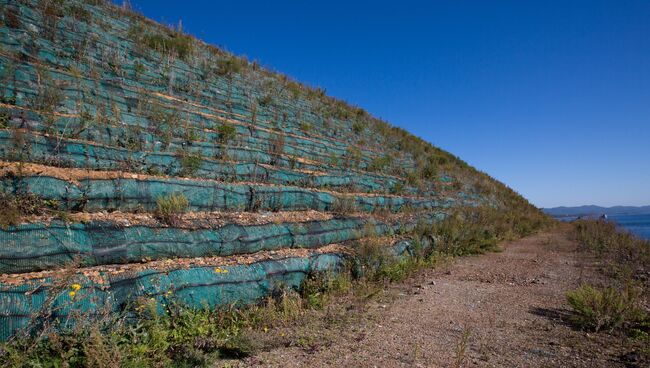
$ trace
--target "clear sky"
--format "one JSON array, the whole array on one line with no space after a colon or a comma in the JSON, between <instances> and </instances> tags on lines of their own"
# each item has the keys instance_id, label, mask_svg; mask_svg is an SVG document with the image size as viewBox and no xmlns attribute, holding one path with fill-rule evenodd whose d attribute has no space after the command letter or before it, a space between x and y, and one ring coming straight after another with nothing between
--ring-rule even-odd
<instances>
[{"instance_id":1,"label":"clear sky","mask_svg":"<svg viewBox=\"0 0 650 368\"><path fill-rule=\"evenodd\" d=\"M561 1L350 1L191 1L131 0L131 5L148 17L172 25L181 20L185 31L239 55L245 55L308 84L325 88L328 94L344 99L449 151L514 188L538 206L579 205L650 205L650 1L617 0Z\"/></svg>"}]
</instances>

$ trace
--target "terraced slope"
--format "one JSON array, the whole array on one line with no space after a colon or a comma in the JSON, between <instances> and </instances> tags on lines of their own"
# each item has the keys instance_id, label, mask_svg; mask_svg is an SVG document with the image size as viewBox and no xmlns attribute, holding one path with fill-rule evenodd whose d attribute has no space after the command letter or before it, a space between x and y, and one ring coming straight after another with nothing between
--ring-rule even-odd
<instances>
[{"instance_id":1,"label":"terraced slope","mask_svg":"<svg viewBox=\"0 0 650 368\"><path fill-rule=\"evenodd\" d=\"M72 325L80 315L91 316L102 311L120 311L142 296L164 303L170 295L193 307L253 302L280 286L296 287L309 272L337 270L354 252L354 241L369 236L382 236L394 254L405 255L415 244L433 247L436 239L413 238L412 229L434 224L455 208L466 206L489 206L514 215L535 211L524 199L459 159L357 108L223 51L100 0L5 0L1 1L0 56L0 181L3 228L0 232L0 339L6 339L21 329L42 324Z\"/></svg>"}]
</instances>

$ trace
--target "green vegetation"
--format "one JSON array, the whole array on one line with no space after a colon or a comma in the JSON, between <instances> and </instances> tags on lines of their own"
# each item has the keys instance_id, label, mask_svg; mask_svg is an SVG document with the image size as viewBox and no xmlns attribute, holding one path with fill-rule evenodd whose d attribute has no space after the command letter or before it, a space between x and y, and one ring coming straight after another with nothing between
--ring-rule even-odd
<instances>
[{"instance_id":1,"label":"green vegetation","mask_svg":"<svg viewBox=\"0 0 650 368\"><path fill-rule=\"evenodd\" d=\"M244 307L229 306L215 309L187 309L170 294L166 294L163 311L158 310L154 302L146 299L139 300L121 316L107 315L98 322L79 323L74 330L59 334L46 329L31 337L25 336L1 345L0 362L6 366L24 367L41 366L112 366L131 367L150 366L167 367L190 366L209 366L218 358L241 358L278 344L309 345L299 334L283 337L269 329L283 329L293 331L314 313L327 309L327 318L323 323L337 323L350 314L349 304L338 304L342 297L349 303L366 303L379 294L383 284L402 281L423 268L433 266L455 255L480 253L494 248L493 241L486 242L485 227L490 223L497 224L497 230L490 232L490 238L499 239L523 235L517 229L529 228L510 222L508 216L489 208L467 208L459 211L438 225L431 226L421 223L408 235L414 239L415 245L412 256L398 259L386 250L385 238L373 237L374 229L370 226L363 232L367 237L355 246L356 252L350 259L349 268L338 273L319 273L307 275L298 290L287 289L280 286L261 304ZM187 201L180 193L158 199L159 213L181 213L187 206ZM446 245L439 249L425 248L419 241L442 236ZM542 222L531 221L530 228ZM456 221L457 217L464 217L465 222ZM337 307L341 310L334 316Z\"/></svg>"},{"instance_id":2,"label":"green vegetation","mask_svg":"<svg viewBox=\"0 0 650 368\"><path fill-rule=\"evenodd\" d=\"M9 120L10 120L10 116L9 112L5 109L0 109L0 129L3 129L7 128Z\"/></svg>"},{"instance_id":3,"label":"green vegetation","mask_svg":"<svg viewBox=\"0 0 650 368\"><path fill-rule=\"evenodd\" d=\"M354 198L350 197L337 197L332 205L331 212L333 212L336 216L340 217L344 217L356 212L357 212L356 202L355 204Z\"/></svg>"},{"instance_id":4,"label":"green vegetation","mask_svg":"<svg viewBox=\"0 0 650 368\"><path fill-rule=\"evenodd\" d=\"M217 74L224 76L230 76L234 74L240 73L244 64L242 60L236 57L232 56L227 56L218 60L217 61Z\"/></svg>"},{"instance_id":5,"label":"green vegetation","mask_svg":"<svg viewBox=\"0 0 650 368\"><path fill-rule=\"evenodd\" d=\"M45 200L31 193L19 193L15 194L11 193L0 192L0 208L3 208L0 212L0 227L5 228L12 226L18 225L25 216L42 215L47 213L57 215L59 218L58 201Z\"/></svg>"},{"instance_id":6,"label":"green vegetation","mask_svg":"<svg viewBox=\"0 0 650 368\"><path fill-rule=\"evenodd\" d=\"M377 157L372 160L368 167L368 171L378 172L382 172L387 167L389 167L392 163L392 157L386 154L380 157Z\"/></svg>"},{"instance_id":7,"label":"green vegetation","mask_svg":"<svg viewBox=\"0 0 650 368\"><path fill-rule=\"evenodd\" d=\"M313 127L312 126L311 124L306 122L302 122L300 125L300 130L305 133L307 133L311 131Z\"/></svg>"},{"instance_id":8,"label":"green vegetation","mask_svg":"<svg viewBox=\"0 0 650 368\"><path fill-rule=\"evenodd\" d=\"M587 284L567 293L567 299L574 313L570 320L577 326L584 329L596 331L605 330L611 331L618 330L636 338L650 339L650 314L646 308L650 291L648 283L644 280L650 272L650 241L641 239L627 232L618 229L614 223L600 220L580 220L574 224L576 237L582 246L582 251L596 256L602 272L607 277L600 282L604 284L596 286Z\"/></svg>"},{"instance_id":9,"label":"green vegetation","mask_svg":"<svg viewBox=\"0 0 650 368\"><path fill-rule=\"evenodd\" d=\"M200 153L191 153L182 150L178 152L180 160L181 169L179 175L183 177L191 177L196 175L201 166L203 162L203 158Z\"/></svg>"},{"instance_id":10,"label":"green vegetation","mask_svg":"<svg viewBox=\"0 0 650 368\"><path fill-rule=\"evenodd\" d=\"M188 210L189 203L186 197L181 193L175 193L169 195L160 197L156 200L157 208L155 212L156 217L162 222L171 226L177 226L180 221L180 215Z\"/></svg>"},{"instance_id":11,"label":"green vegetation","mask_svg":"<svg viewBox=\"0 0 650 368\"><path fill-rule=\"evenodd\" d=\"M597 288L590 285L584 285L579 288L567 293L567 299L574 313L571 319L577 326L597 332L604 329L612 330L623 326L624 324L629 326L639 324L648 319L648 315L642 307L642 289L633 287L620 290L611 287L601 288Z\"/></svg>"},{"instance_id":12,"label":"green vegetation","mask_svg":"<svg viewBox=\"0 0 650 368\"><path fill-rule=\"evenodd\" d=\"M276 165L282 155L284 154L285 138L284 134L280 133L276 133L269 138L269 152L271 155L271 164Z\"/></svg>"},{"instance_id":13,"label":"green vegetation","mask_svg":"<svg viewBox=\"0 0 650 368\"><path fill-rule=\"evenodd\" d=\"M234 126L230 125L220 125L217 130L218 134L218 138L220 143L226 144L230 142L235 139L236 135L236 129Z\"/></svg>"},{"instance_id":14,"label":"green vegetation","mask_svg":"<svg viewBox=\"0 0 650 368\"><path fill-rule=\"evenodd\" d=\"M360 149L359 148L352 146L348 146L350 147L347 147L345 156L348 167L353 168L359 168L362 158L362 154Z\"/></svg>"},{"instance_id":15,"label":"green vegetation","mask_svg":"<svg viewBox=\"0 0 650 368\"><path fill-rule=\"evenodd\" d=\"M169 53L174 53L182 59L186 59L191 53L193 49L193 39L189 36L179 32L171 31L167 33L146 33L143 37L142 42L152 49L164 54Z\"/></svg>"},{"instance_id":16,"label":"green vegetation","mask_svg":"<svg viewBox=\"0 0 650 368\"><path fill-rule=\"evenodd\" d=\"M18 8L13 6L6 6L4 9L4 24L8 27L16 29L22 28L22 21L21 21Z\"/></svg>"}]
</instances>

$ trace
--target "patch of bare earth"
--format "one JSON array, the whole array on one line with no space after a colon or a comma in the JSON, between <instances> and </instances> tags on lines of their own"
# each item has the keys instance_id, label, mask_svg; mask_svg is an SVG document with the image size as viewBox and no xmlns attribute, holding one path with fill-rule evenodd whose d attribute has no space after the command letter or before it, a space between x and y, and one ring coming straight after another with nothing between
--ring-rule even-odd
<instances>
[{"instance_id":1,"label":"patch of bare earth","mask_svg":"<svg viewBox=\"0 0 650 368\"><path fill-rule=\"evenodd\" d=\"M308 318L302 325L270 330L258 338L266 341L266 350L242 361L230 361L229 365L252 366L315 367L327 366L350 367L386 367L409 366L432 367L602 367L645 366L631 352L640 347L622 336L589 333L572 328L565 320L569 312L565 292L599 276L591 260L577 251L577 243L570 238L568 227L561 228L502 245L502 252L458 259L434 270L428 270L400 285L394 285L360 305L342 299L316 317Z\"/></svg>"}]
</instances>

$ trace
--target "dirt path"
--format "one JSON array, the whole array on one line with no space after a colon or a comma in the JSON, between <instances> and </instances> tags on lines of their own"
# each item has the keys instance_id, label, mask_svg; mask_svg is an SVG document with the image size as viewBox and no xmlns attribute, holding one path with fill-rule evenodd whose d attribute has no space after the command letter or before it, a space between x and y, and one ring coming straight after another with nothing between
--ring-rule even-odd
<instances>
[{"instance_id":1,"label":"dirt path","mask_svg":"<svg viewBox=\"0 0 650 368\"><path fill-rule=\"evenodd\" d=\"M279 366L302 367L326 366L347 367L393 367L397 366L444 367L462 366L467 367L601 367L624 366L626 349L622 338L603 334L594 335L572 329L562 321L568 311L564 292L577 286L587 278L597 277L588 259L576 253L577 244L571 240L567 227L536 235L503 246L502 252L460 259L444 267L425 272L414 279L394 288L397 296L394 301L370 306L357 321L342 323L335 336L322 345L279 347L239 363L252 366Z\"/></svg>"}]
</instances>

